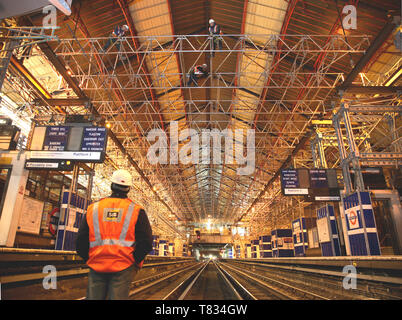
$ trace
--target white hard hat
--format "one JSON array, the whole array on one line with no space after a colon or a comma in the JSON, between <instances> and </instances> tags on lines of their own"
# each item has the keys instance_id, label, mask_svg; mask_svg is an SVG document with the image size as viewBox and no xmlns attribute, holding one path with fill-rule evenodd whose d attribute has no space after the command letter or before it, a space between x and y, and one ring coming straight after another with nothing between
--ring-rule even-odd
<instances>
[{"instance_id":1,"label":"white hard hat","mask_svg":"<svg viewBox=\"0 0 402 320\"><path fill-rule=\"evenodd\" d=\"M111 181L116 184L124 186L131 186L132 182L132 177L130 173L127 170L121 169L119 170L118 170L113 173Z\"/></svg>"},{"instance_id":2,"label":"white hard hat","mask_svg":"<svg viewBox=\"0 0 402 320\"><path fill-rule=\"evenodd\" d=\"M212 19L210 19L209 22L209 24L214 23L216 22Z\"/></svg>"},{"instance_id":3,"label":"white hard hat","mask_svg":"<svg viewBox=\"0 0 402 320\"><path fill-rule=\"evenodd\" d=\"M207 68L207 64L204 63L202 66L203 68Z\"/></svg>"},{"instance_id":4,"label":"white hard hat","mask_svg":"<svg viewBox=\"0 0 402 320\"><path fill-rule=\"evenodd\" d=\"M126 30L130 30L129 29L128 25L123 25L122 28Z\"/></svg>"}]
</instances>

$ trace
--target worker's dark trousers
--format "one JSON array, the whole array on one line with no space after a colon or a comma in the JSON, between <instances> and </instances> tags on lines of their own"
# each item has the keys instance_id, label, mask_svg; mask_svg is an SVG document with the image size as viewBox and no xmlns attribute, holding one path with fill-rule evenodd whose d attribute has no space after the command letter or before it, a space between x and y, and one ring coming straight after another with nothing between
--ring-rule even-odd
<instances>
[{"instance_id":1,"label":"worker's dark trousers","mask_svg":"<svg viewBox=\"0 0 402 320\"><path fill-rule=\"evenodd\" d=\"M192 73L189 74L189 79L187 85L187 86L191 86L192 83L194 83L196 87L197 86L198 87L197 77L198 76Z\"/></svg>"},{"instance_id":2,"label":"worker's dark trousers","mask_svg":"<svg viewBox=\"0 0 402 320\"><path fill-rule=\"evenodd\" d=\"M130 285L134 278L138 272L138 269L133 265L128 268L116 273L103 273L97 272L91 269L89 273L88 280L87 299L90 300L124 300L128 299L129 295Z\"/></svg>"},{"instance_id":3,"label":"worker's dark trousers","mask_svg":"<svg viewBox=\"0 0 402 320\"><path fill-rule=\"evenodd\" d=\"M116 40L118 40L118 38L116 37L110 37L103 48L103 52L104 51L106 52L109 47L111 46L117 41L116 47L117 51L120 51L120 43L121 42Z\"/></svg>"},{"instance_id":4,"label":"worker's dark trousers","mask_svg":"<svg viewBox=\"0 0 402 320\"><path fill-rule=\"evenodd\" d=\"M211 54L211 55L213 58L215 54L215 50L222 50L222 41L220 37L216 36L215 35L212 39L212 50L213 50Z\"/></svg>"}]
</instances>

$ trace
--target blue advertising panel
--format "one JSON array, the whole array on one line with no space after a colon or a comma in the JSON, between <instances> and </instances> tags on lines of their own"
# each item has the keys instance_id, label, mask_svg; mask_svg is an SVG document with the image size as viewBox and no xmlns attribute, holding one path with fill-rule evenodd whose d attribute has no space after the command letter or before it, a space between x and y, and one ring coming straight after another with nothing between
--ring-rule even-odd
<instances>
[{"instance_id":1,"label":"blue advertising panel","mask_svg":"<svg viewBox=\"0 0 402 320\"><path fill-rule=\"evenodd\" d=\"M343 201L347 233L349 241L351 253L353 255L380 255L381 253L378 238L374 214L372 206L369 192L356 192L344 198Z\"/></svg>"},{"instance_id":2,"label":"blue advertising panel","mask_svg":"<svg viewBox=\"0 0 402 320\"><path fill-rule=\"evenodd\" d=\"M271 231L271 238L272 256L275 257L293 257L294 255L294 250L292 233L292 229L278 229Z\"/></svg>"},{"instance_id":3,"label":"blue advertising panel","mask_svg":"<svg viewBox=\"0 0 402 320\"><path fill-rule=\"evenodd\" d=\"M292 225L293 239L294 246L295 256L304 256L308 247L308 242L306 225L305 218L303 217L292 221Z\"/></svg>"},{"instance_id":4,"label":"blue advertising panel","mask_svg":"<svg viewBox=\"0 0 402 320\"><path fill-rule=\"evenodd\" d=\"M58 224L55 246L55 250L69 250L76 251L75 242L81 222L85 217L86 212L87 208L90 204L89 200L83 198L75 193L71 193L68 191L63 191L62 195L60 216Z\"/></svg>"},{"instance_id":5,"label":"blue advertising panel","mask_svg":"<svg viewBox=\"0 0 402 320\"><path fill-rule=\"evenodd\" d=\"M341 256L339 236L333 205L327 205L317 210L317 227L320 245L321 246L322 256Z\"/></svg>"},{"instance_id":6,"label":"blue advertising panel","mask_svg":"<svg viewBox=\"0 0 402 320\"><path fill-rule=\"evenodd\" d=\"M272 257L271 237L270 235L265 235L260 237L260 256L261 258L265 258Z\"/></svg>"}]
</instances>

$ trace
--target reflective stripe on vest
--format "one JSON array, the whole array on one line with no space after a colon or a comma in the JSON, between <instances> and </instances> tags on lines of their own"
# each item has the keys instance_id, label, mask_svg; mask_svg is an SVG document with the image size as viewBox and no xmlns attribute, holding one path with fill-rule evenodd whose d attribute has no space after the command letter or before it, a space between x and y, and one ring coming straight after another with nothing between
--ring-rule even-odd
<instances>
[{"instance_id":1,"label":"reflective stripe on vest","mask_svg":"<svg viewBox=\"0 0 402 320\"><path fill-rule=\"evenodd\" d=\"M218 25L216 23L212 28L210 25L209 30L209 32L215 34L219 34L217 33L218 29Z\"/></svg>"},{"instance_id":2,"label":"reflective stripe on vest","mask_svg":"<svg viewBox=\"0 0 402 320\"><path fill-rule=\"evenodd\" d=\"M134 245L134 241L128 241L124 240L126 237L128 229L130 224L133 211L134 211L135 206L134 202L130 204L126 215L124 220L122 229L120 234L119 239L103 239L101 238L98 215L99 216L98 202L95 202L93 209L93 226L94 230L95 240L90 242L90 249L98 246L107 245L119 245L125 247L131 247Z\"/></svg>"}]
</instances>

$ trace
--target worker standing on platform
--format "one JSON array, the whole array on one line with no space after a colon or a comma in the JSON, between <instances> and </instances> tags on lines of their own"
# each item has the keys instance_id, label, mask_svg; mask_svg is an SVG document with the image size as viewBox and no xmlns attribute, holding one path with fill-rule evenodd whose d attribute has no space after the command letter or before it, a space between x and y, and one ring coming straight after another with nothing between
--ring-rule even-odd
<instances>
[{"instance_id":1,"label":"worker standing on platform","mask_svg":"<svg viewBox=\"0 0 402 320\"><path fill-rule=\"evenodd\" d=\"M217 50L222 50L222 40L220 36L222 33L220 26L212 19L210 19L209 22L209 34L211 37L211 49L213 50L211 54L212 57L214 57L215 51L217 47L219 49Z\"/></svg>"},{"instance_id":2,"label":"worker standing on platform","mask_svg":"<svg viewBox=\"0 0 402 320\"><path fill-rule=\"evenodd\" d=\"M112 195L92 204L88 207L86 216L81 223L76 242L77 253L81 256L90 268L88 279L87 299L94 300L103 300L107 298L113 300L128 298L131 282L142 266L145 257L152 249L152 230L146 213L143 209L128 198L128 194L133 179L127 170L118 170L113 173L111 186Z\"/></svg>"},{"instance_id":3,"label":"worker standing on platform","mask_svg":"<svg viewBox=\"0 0 402 320\"><path fill-rule=\"evenodd\" d=\"M203 65L198 65L192 68L191 69L189 73L189 79L187 85L187 86L191 86L192 82L193 83L198 87L198 82L197 80L203 76L208 76L207 65L208 64L201 64Z\"/></svg>"},{"instance_id":4,"label":"worker standing on platform","mask_svg":"<svg viewBox=\"0 0 402 320\"><path fill-rule=\"evenodd\" d=\"M109 47L117 41L116 46L117 50L120 51L120 41L117 40L120 40L122 38L129 29L128 25L124 25L122 26L116 26L105 45L101 51L102 53L106 52Z\"/></svg>"}]
</instances>

